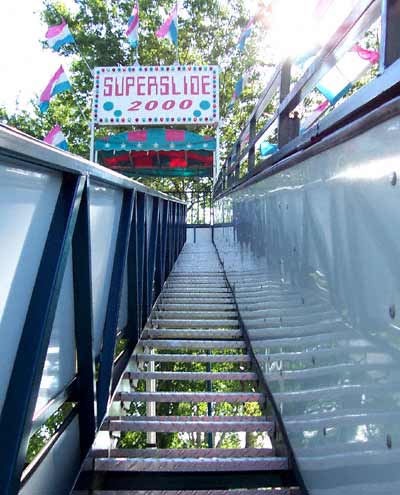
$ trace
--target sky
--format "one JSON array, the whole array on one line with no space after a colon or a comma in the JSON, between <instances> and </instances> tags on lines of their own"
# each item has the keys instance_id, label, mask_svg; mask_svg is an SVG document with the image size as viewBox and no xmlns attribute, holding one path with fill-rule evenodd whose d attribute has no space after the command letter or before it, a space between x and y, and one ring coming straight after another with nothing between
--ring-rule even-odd
<instances>
[{"instance_id":1,"label":"sky","mask_svg":"<svg viewBox=\"0 0 400 495\"><path fill-rule=\"evenodd\" d=\"M28 101L42 92L49 80L61 63L65 63L66 59L57 54L42 48L39 40L44 38L47 27L41 23L39 14L42 4L42 0L2 0L0 8L0 44L1 48L0 67L0 105L4 105L9 112L14 112L16 108L18 99L20 109L29 108ZM64 4L72 6L74 0L66 0Z\"/></svg>"},{"instance_id":2,"label":"sky","mask_svg":"<svg viewBox=\"0 0 400 495\"><path fill-rule=\"evenodd\" d=\"M4 105L9 112L13 112L17 109L30 109L29 101L42 93L50 78L62 62L68 70L68 60L57 53L42 48L40 41L44 39L47 26L41 23L39 14L42 7L42 0L2 0L0 4L0 45L2 49L0 61L0 105ZM282 9L282 20L286 23L291 19L296 22L299 13L293 11L293 7L297 6L304 10L305 5L313 3L317 0L281 0L277 3ZM245 0L250 12L255 12L257 4L257 0ZM291 31L296 33L296 43L301 39L306 39L307 32L303 31L300 37L295 25ZM69 8L75 9L74 0L63 0ZM289 37L282 39L277 39L276 46L283 46ZM341 3L354 2L354 0L340 0ZM276 29L277 34L284 31L281 29ZM217 0L223 3L227 0ZM295 39L291 36L288 41ZM292 6L289 10L288 5Z\"/></svg>"},{"instance_id":3,"label":"sky","mask_svg":"<svg viewBox=\"0 0 400 495\"><path fill-rule=\"evenodd\" d=\"M5 106L9 112L13 112L17 109L31 109L29 101L42 93L49 80L61 63L68 66L67 59L47 49L43 49L40 42L43 38L48 27L41 23L39 14L42 7L42 0L2 0L0 8L0 44L1 48L0 67L0 106ZM64 0L65 4L72 9L74 8L74 0ZM255 0L247 0L250 8L255 4Z\"/></svg>"}]
</instances>

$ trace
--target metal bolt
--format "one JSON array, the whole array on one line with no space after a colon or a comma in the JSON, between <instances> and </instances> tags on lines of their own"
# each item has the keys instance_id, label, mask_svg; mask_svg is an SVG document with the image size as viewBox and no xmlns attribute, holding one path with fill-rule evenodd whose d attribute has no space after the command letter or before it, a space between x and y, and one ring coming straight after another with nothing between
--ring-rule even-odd
<instances>
[{"instance_id":1,"label":"metal bolt","mask_svg":"<svg viewBox=\"0 0 400 495\"><path fill-rule=\"evenodd\" d=\"M392 447L392 439L390 434L387 434L386 439L386 443L388 448L391 449Z\"/></svg>"},{"instance_id":2,"label":"metal bolt","mask_svg":"<svg viewBox=\"0 0 400 495\"><path fill-rule=\"evenodd\" d=\"M391 185L394 186L396 185L397 181L397 176L396 172L393 172L392 174L391 181Z\"/></svg>"},{"instance_id":3,"label":"metal bolt","mask_svg":"<svg viewBox=\"0 0 400 495\"><path fill-rule=\"evenodd\" d=\"M396 309L395 305L391 305L389 308L389 314L391 318L391 319L395 319L396 313Z\"/></svg>"}]
</instances>

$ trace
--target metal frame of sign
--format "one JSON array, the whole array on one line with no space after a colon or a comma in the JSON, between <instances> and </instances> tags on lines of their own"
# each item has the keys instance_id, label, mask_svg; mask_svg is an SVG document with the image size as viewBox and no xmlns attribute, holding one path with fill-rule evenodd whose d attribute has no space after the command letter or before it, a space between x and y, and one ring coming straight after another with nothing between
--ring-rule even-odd
<instances>
[{"instance_id":1,"label":"metal frame of sign","mask_svg":"<svg viewBox=\"0 0 400 495\"><path fill-rule=\"evenodd\" d=\"M142 66L137 65L126 67L95 67L94 74L93 107L92 111L90 160L95 161L94 142L95 126L138 126L143 127L157 125L173 126L178 125L213 125L217 127L216 132L217 144L220 138L219 113L219 67L210 65L202 66L177 65L167 66ZM215 151L214 179L219 167L219 149Z\"/></svg>"},{"instance_id":2,"label":"metal frame of sign","mask_svg":"<svg viewBox=\"0 0 400 495\"><path fill-rule=\"evenodd\" d=\"M95 76L93 110L93 122L97 125L116 126L127 125L143 126L158 125L213 125L218 123L219 117L219 71L217 66L196 66L175 65L167 66L96 67Z\"/></svg>"}]
</instances>

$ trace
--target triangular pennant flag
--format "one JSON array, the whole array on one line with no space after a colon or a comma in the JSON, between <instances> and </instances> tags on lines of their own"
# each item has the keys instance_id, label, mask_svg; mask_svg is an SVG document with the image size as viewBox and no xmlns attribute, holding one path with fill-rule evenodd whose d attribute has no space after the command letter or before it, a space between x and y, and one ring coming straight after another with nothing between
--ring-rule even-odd
<instances>
[{"instance_id":1,"label":"triangular pennant flag","mask_svg":"<svg viewBox=\"0 0 400 495\"><path fill-rule=\"evenodd\" d=\"M161 38L168 37L172 43L176 46L178 45L178 5L176 2L175 6L166 20L160 27L156 33L157 38Z\"/></svg>"},{"instance_id":2,"label":"triangular pennant flag","mask_svg":"<svg viewBox=\"0 0 400 495\"><path fill-rule=\"evenodd\" d=\"M52 97L62 92L70 90L72 88L62 66L60 66L49 82L45 89L41 95L39 101L39 108L41 112L45 112L49 108L49 103Z\"/></svg>"},{"instance_id":3,"label":"triangular pennant flag","mask_svg":"<svg viewBox=\"0 0 400 495\"><path fill-rule=\"evenodd\" d=\"M63 45L70 43L75 43L75 40L69 29L69 27L63 17L60 25L51 26L46 33L46 37L49 47L58 52Z\"/></svg>"},{"instance_id":4,"label":"triangular pennant flag","mask_svg":"<svg viewBox=\"0 0 400 495\"><path fill-rule=\"evenodd\" d=\"M130 44L133 48L137 48L139 43L138 39L139 17L139 6L137 0L133 7L131 16L130 16L126 33L128 40Z\"/></svg>"}]
</instances>

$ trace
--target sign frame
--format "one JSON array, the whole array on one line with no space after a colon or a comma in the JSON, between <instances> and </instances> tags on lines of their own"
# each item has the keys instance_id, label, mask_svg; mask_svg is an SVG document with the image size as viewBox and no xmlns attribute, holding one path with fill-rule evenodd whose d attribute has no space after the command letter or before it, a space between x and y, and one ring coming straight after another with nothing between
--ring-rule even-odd
<instances>
[{"instance_id":1,"label":"sign frame","mask_svg":"<svg viewBox=\"0 0 400 495\"><path fill-rule=\"evenodd\" d=\"M218 125L219 119L219 67L211 65L200 66L180 65L171 66L140 66L118 67L96 67L94 74L94 89L92 117L93 124L97 126L118 126L187 125Z\"/></svg>"}]
</instances>

